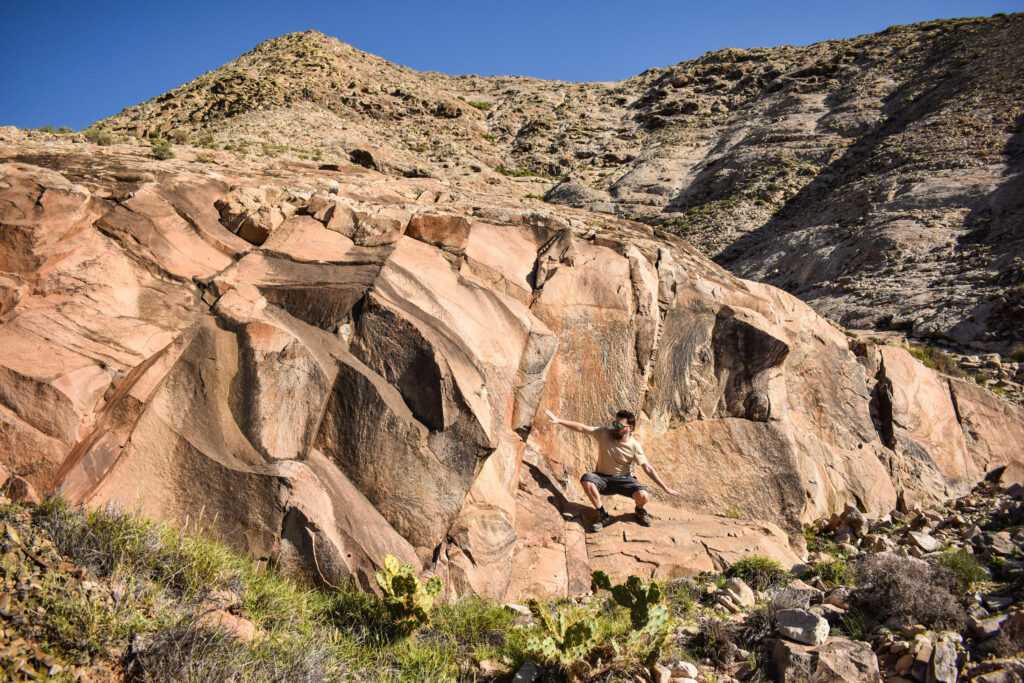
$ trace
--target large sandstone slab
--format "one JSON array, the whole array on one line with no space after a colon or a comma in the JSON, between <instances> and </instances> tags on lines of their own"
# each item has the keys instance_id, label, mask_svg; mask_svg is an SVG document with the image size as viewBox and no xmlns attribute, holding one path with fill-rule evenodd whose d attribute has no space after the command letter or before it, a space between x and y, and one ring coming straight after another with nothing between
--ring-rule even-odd
<instances>
[{"instance_id":1,"label":"large sandstone slab","mask_svg":"<svg viewBox=\"0 0 1024 683\"><path fill-rule=\"evenodd\" d=\"M210 277L231 264L231 258L205 240L190 223L180 216L173 205L161 196L153 186L146 185L125 201L116 205L96 222L96 226L105 233L114 237L131 252L148 261L157 265L174 278L188 279Z\"/></svg>"},{"instance_id":2,"label":"large sandstone slab","mask_svg":"<svg viewBox=\"0 0 1024 683\"><path fill-rule=\"evenodd\" d=\"M60 158L63 172L87 180L78 185L54 171L13 163L0 168L0 465L44 493L61 485L72 500L121 504L178 524L200 520L221 537L300 576L330 585L349 579L371 588L373 570L387 552L442 575L449 596L477 593L509 600L587 592L592 569L662 578L724 568L745 555L766 555L790 566L802 548L801 524L851 503L868 511L889 511L899 494L924 499L967 485L989 468L1019 462L1020 415L979 389L946 381L895 350L850 352L846 336L787 293L732 277L681 240L617 219L576 212L537 211L483 197L456 201L438 181L280 167L264 178L248 167L200 177L185 166L79 155ZM635 525L629 499L608 499L614 520L599 534L586 533L593 513L576 480L594 465L594 441L537 418L545 407L571 420L605 425L618 408L633 409L651 462L682 497L668 500L652 485L654 527Z\"/></svg>"},{"instance_id":3,"label":"large sandstone slab","mask_svg":"<svg viewBox=\"0 0 1024 683\"><path fill-rule=\"evenodd\" d=\"M972 461L979 470L987 471L1020 460L1021 444L1024 444L1024 409L998 397L990 391L970 382L949 378L949 386L957 416L961 425L967 450Z\"/></svg>"},{"instance_id":4,"label":"large sandstone slab","mask_svg":"<svg viewBox=\"0 0 1024 683\"><path fill-rule=\"evenodd\" d=\"M906 460L923 461L924 466L932 468L940 474L945 485L943 491L923 490L918 493L926 497L938 498L965 492L980 476L983 471L969 456L962 429L952 401L948 379L936 371L924 368L904 349L884 345L880 350L879 410L883 433L898 455L905 452L910 456ZM909 486L900 482L901 488L915 490L912 480ZM912 471L923 464L908 464Z\"/></svg>"}]
</instances>

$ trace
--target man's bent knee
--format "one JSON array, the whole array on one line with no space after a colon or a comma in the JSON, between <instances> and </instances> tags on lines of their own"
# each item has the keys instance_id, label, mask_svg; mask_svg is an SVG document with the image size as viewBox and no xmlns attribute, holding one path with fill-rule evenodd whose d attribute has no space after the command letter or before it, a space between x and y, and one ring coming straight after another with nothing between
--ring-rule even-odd
<instances>
[{"instance_id":1,"label":"man's bent knee","mask_svg":"<svg viewBox=\"0 0 1024 683\"><path fill-rule=\"evenodd\" d=\"M638 504L644 505L649 502L650 496L646 490L639 490L634 493L632 497Z\"/></svg>"}]
</instances>

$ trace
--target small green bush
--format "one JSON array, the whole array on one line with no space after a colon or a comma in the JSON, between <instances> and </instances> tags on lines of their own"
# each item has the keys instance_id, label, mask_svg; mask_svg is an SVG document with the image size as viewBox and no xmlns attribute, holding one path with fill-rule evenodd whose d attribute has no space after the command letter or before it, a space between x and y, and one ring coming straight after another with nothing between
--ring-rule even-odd
<instances>
[{"instance_id":1,"label":"small green bush","mask_svg":"<svg viewBox=\"0 0 1024 683\"><path fill-rule=\"evenodd\" d=\"M547 177L528 168L523 168L507 167L503 165L499 165L495 170L500 174L512 177Z\"/></svg>"},{"instance_id":2,"label":"small green bush","mask_svg":"<svg viewBox=\"0 0 1024 683\"><path fill-rule=\"evenodd\" d=\"M115 144L120 141L119 137L110 131L103 129L90 128L84 132L84 136L88 141L101 146L107 146Z\"/></svg>"},{"instance_id":3,"label":"small green bush","mask_svg":"<svg viewBox=\"0 0 1024 683\"><path fill-rule=\"evenodd\" d=\"M719 619L714 617L704 617L698 620L698 633L689 641L688 649L699 657L708 659L717 666L722 666L733 663L737 649L727 625Z\"/></svg>"},{"instance_id":4,"label":"small green bush","mask_svg":"<svg viewBox=\"0 0 1024 683\"><path fill-rule=\"evenodd\" d=\"M989 579L989 574L974 555L960 550L951 550L941 553L936 560L937 564L951 571L956 579L958 588L962 593L970 590L974 584Z\"/></svg>"},{"instance_id":5,"label":"small green bush","mask_svg":"<svg viewBox=\"0 0 1024 683\"><path fill-rule=\"evenodd\" d=\"M966 615L953 593L957 585L957 579L950 570L921 561L886 553L859 556L854 564L858 587L851 593L850 602L859 611L881 621L891 618L899 618L922 624L929 628L959 629L966 623Z\"/></svg>"},{"instance_id":6,"label":"small green bush","mask_svg":"<svg viewBox=\"0 0 1024 683\"><path fill-rule=\"evenodd\" d=\"M746 613L742 626L739 631L738 636L745 649L756 649L764 638L772 636L775 632L777 627L776 610L773 604L769 603L757 605Z\"/></svg>"},{"instance_id":7,"label":"small green bush","mask_svg":"<svg viewBox=\"0 0 1024 683\"><path fill-rule=\"evenodd\" d=\"M955 377L962 377L966 376L963 370L961 370L956 360L949 354L937 348L924 346L911 347L908 352L927 367L938 370L944 374Z\"/></svg>"},{"instance_id":8,"label":"small green bush","mask_svg":"<svg viewBox=\"0 0 1024 683\"><path fill-rule=\"evenodd\" d=\"M820 536L810 527L806 527L804 531L805 542L806 542L808 553L823 552L835 558L845 558L848 553L841 548L834 540L825 536Z\"/></svg>"},{"instance_id":9,"label":"small green bush","mask_svg":"<svg viewBox=\"0 0 1024 683\"><path fill-rule=\"evenodd\" d=\"M481 111L485 111L491 108L491 104L486 102L472 101L467 101L467 104Z\"/></svg>"},{"instance_id":10,"label":"small green bush","mask_svg":"<svg viewBox=\"0 0 1024 683\"><path fill-rule=\"evenodd\" d=\"M792 576L776 561L766 557L756 555L740 559L726 571L726 576L740 578L754 589L763 591L775 586L785 586L792 580Z\"/></svg>"},{"instance_id":11,"label":"small green bush","mask_svg":"<svg viewBox=\"0 0 1024 683\"><path fill-rule=\"evenodd\" d=\"M805 573L803 578L820 577L827 586L833 587L841 585L852 585L854 581L856 574L853 568L844 559L833 560L833 561L813 563Z\"/></svg>"},{"instance_id":12,"label":"small green bush","mask_svg":"<svg viewBox=\"0 0 1024 683\"><path fill-rule=\"evenodd\" d=\"M37 127L35 130L42 133L57 133L56 129L50 125L44 125L46 126Z\"/></svg>"},{"instance_id":13,"label":"small green bush","mask_svg":"<svg viewBox=\"0 0 1024 683\"><path fill-rule=\"evenodd\" d=\"M663 587L663 598L673 616L680 617L691 617L697 612L697 604L704 593L698 583L691 578L685 577L670 581Z\"/></svg>"},{"instance_id":14,"label":"small green bush","mask_svg":"<svg viewBox=\"0 0 1024 683\"><path fill-rule=\"evenodd\" d=\"M1016 344L1010 351L1008 355L1011 362L1024 362L1024 344Z\"/></svg>"},{"instance_id":15,"label":"small green bush","mask_svg":"<svg viewBox=\"0 0 1024 683\"><path fill-rule=\"evenodd\" d=\"M175 157L170 140L163 138L154 138L151 142L151 150L154 157L161 160L169 159Z\"/></svg>"},{"instance_id":16,"label":"small green bush","mask_svg":"<svg viewBox=\"0 0 1024 683\"><path fill-rule=\"evenodd\" d=\"M834 635L844 636L854 640L867 640L870 629L869 630L867 618L860 612L856 610L851 610L839 616L839 627Z\"/></svg>"},{"instance_id":17,"label":"small green bush","mask_svg":"<svg viewBox=\"0 0 1024 683\"><path fill-rule=\"evenodd\" d=\"M449 633L463 640L470 640L483 634L506 631L519 615L514 612L499 605L487 601L477 596L467 596L455 602L445 603L438 606L433 613L433 627L443 633Z\"/></svg>"}]
</instances>

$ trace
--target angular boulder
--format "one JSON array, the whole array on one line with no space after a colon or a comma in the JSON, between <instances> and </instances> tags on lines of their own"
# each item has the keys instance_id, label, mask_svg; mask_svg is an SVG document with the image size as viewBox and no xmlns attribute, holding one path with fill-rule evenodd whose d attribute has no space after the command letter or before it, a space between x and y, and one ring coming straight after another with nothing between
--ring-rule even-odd
<instances>
[{"instance_id":1,"label":"angular boulder","mask_svg":"<svg viewBox=\"0 0 1024 683\"><path fill-rule=\"evenodd\" d=\"M816 646L802 645L781 639L777 640L772 653L772 661L775 668L776 679L782 683L820 683L840 681L847 683L875 683L880 679L878 661L868 643L840 638L832 638Z\"/></svg>"}]
</instances>

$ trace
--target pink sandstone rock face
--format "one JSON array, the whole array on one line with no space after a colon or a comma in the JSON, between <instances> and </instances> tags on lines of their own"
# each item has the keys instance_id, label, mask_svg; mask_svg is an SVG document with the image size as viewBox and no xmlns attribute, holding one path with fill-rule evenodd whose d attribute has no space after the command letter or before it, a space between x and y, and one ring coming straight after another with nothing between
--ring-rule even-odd
<instances>
[{"instance_id":1,"label":"pink sandstone rock face","mask_svg":"<svg viewBox=\"0 0 1024 683\"><path fill-rule=\"evenodd\" d=\"M593 569L663 578L726 567L744 555L763 554L792 565L803 551L802 524L852 503L869 512L954 495L996 467L1020 462L1024 411L979 388L936 374L899 349L855 343L785 292L732 277L681 240L626 221L566 208L536 211L509 197L477 195L429 178L395 179L362 169L334 173L296 165L250 169L143 160L129 153L32 155L0 165L0 465L40 493L62 490L74 501L121 504L176 523L202 523L235 545L310 580L335 585L349 579L371 589L373 570L386 552L443 577L448 595L478 593L501 599L585 593ZM683 496L670 500L652 485L654 527L634 524L631 500L609 500L613 521L600 534L587 534L592 512L576 482L595 462L591 438L550 425L543 410L587 424L606 425L619 407L639 414L638 434L654 467Z\"/></svg>"}]
</instances>

